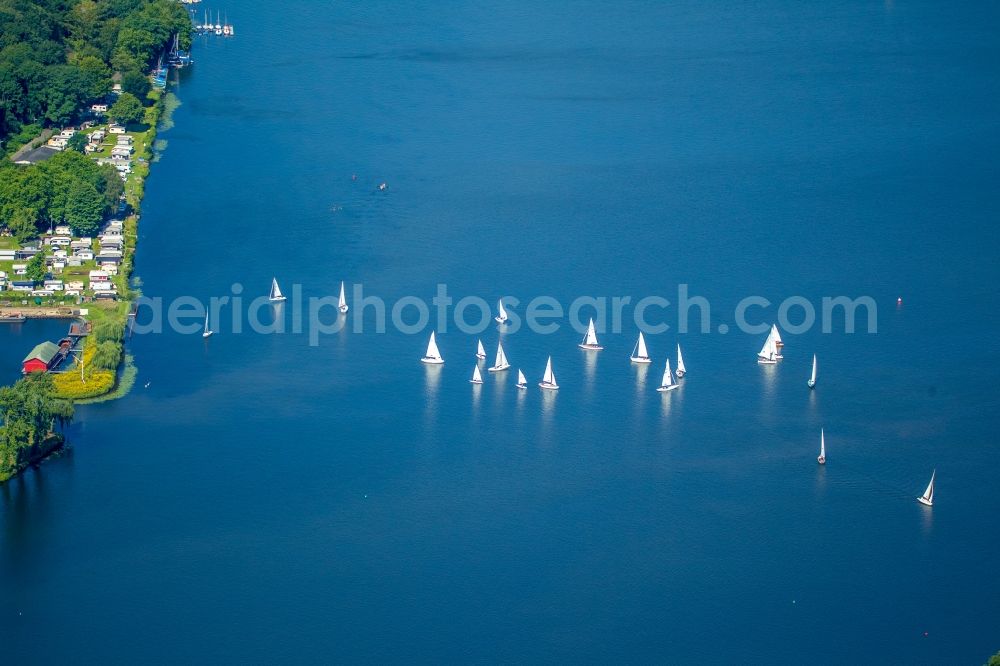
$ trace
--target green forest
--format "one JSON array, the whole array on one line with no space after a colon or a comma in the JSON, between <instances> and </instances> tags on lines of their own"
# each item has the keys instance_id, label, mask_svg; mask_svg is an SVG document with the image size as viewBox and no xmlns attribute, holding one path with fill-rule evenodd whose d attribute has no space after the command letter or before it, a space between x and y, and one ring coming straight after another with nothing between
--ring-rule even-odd
<instances>
[{"instance_id":1,"label":"green forest","mask_svg":"<svg viewBox=\"0 0 1000 666\"><path fill-rule=\"evenodd\" d=\"M144 100L149 85L146 74L168 46L174 34L178 34L181 47L188 50L191 39L191 22L185 7L174 0L0 0L0 141L5 151L31 140L45 127L65 125L74 119L85 105L106 97L117 78L125 90Z\"/></svg>"}]
</instances>

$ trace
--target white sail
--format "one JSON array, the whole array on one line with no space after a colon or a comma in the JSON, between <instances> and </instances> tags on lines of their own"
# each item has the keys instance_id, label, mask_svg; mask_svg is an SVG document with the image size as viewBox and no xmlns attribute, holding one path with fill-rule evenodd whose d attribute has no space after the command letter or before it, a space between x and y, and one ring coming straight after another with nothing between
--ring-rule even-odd
<instances>
[{"instance_id":1,"label":"white sail","mask_svg":"<svg viewBox=\"0 0 1000 666\"><path fill-rule=\"evenodd\" d=\"M501 342L498 342L498 346L495 359L495 365L488 369L493 372L504 370L510 367Z\"/></svg>"},{"instance_id":2,"label":"white sail","mask_svg":"<svg viewBox=\"0 0 1000 666\"><path fill-rule=\"evenodd\" d=\"M483 384L481 373L477 364L474 368L473 377L472 375L471 383L478 384Z\"/></svg>"},{"instance_id":3,"label":"white sail","mask_svg":"<svg viewBox=\"0 0 1000 666\"><path fill-rule=\"evenodd\" d=\"M758 355L760 359L766 362L774 362L776 354L776 348L775 343L770 334L769 334L762 347Z\"/></svg>"},{"instance_id":4,"label":"white sail","mask_svg":"<svg viewBox=\"0 0 1000 666\"><path fill-rule=\"evenodd\" d=\"M286 300L282 293L278 284L276 278L272 278L272 283L270 295L269 300L273 301L277 301Z\"/></svg>"},{"instance_id":5,"label":"white sail","mask_svg":"<svg viewBox=\"0 0 1000 666\"><path fill-rule=\"evenodd\" d=\"M809 382L808 381L809 386L814 386L816 382L817 378L817 358L815 354L814 354L812 362L812 367L811 376Z\"/></svg>"},{"instance_id":6,"label":"white sail","mask_svg":"<svg viewBox=\"0 0 1000 666\"><path fill-rule=\"evenodd\" d=\"M486 354L485 349L480 338L477 342L477 350L476 354L477 358L484 359L486 358Z\"/></svg>"},{"instance_id":7,"label":"white sail","mask_svg":"<svg viewBox=\"0 0 1000 666\"><path fill-rule=\"evenodd\" d=\"M206 338L212 335L213 333L209 326L209 314L206 310L203 333L203 337Z\"/></svg>"},{"instance_id":8,"label":"white sail","mask_svg":"<svg viewBox=\"0 0 1000 666\"><path fill-rule=\"evenodd\" d=\"M547 361L546 369L540 386L543 388L552 389L558 389L558 385L552 367L551 355Z\"/></svg>"},{"instance_id":9,"label":"white sail","mask_svg":"<svg viewBox=\"0 0 1000 666\"><path fill-rule=\"evenodd\" d=\"M825 432L821 427L821 450L818 459L819 463L825 463L826 456L825 455Z\"/></svg>"},{"instance_id":10,"label":"white sail","mask_svg":"<svg viewBox=\"0 0 1000 666\"><path fill-rule=\"evenodd\" d=\"M677 348L677 364L676 373L678 377L682 377L686 372L686 368L684 364L683 358L680 345L678 343Z\"/></svg>"},{"instance_id":11,"label":"white sail","mask_svg":"<svg viewBox=\"0 0 1000 666\"><path fill-rule=\"evenodd\" d=\"M657 390L663 392L674 389L677 385L674 380L673 376L671 372L670 363L669 359L666 359L665 367L660 386Z\"/></svg>"},{"instance_id":12,"label":"white sail","mask_svg":"<svg viewBox=\"0 0 1000 666\"><path fill-rule=\"evenodd\" d=\"M518 372L518 376L517 387L521 388L525 388L527 386L527 382L526 378L521 370L519 368Z\"/></svg>"},{"instance_id":13,"label":"white sail","mask_svg":"<svg viewBox=\"0 0 1000 666\"><path fill-rule=\"evenodd\" d=\"M933 505L934 488L936 472L936 468L932 473L931 479L923 495L919 499L920 502L929 506Z\"/></svg>"},{"instance_id":14,"label":"white sail","mask_svg":"<svg viewBox=\"0 0 1000 666\"><path fill-rule=\"evenodd\" d=\"M426 363L439 364L444 362L443 358L442 358L436 342L435 332L432 331L429 340L425 356L421 360Z\"/></svg>"},{"instance_id":15,"label":"white sail","mask_svg":"<svg viewBox=\"0 0 1000 666\"><path fill-rule=\"evenodd\" d=\"M498 346L494 366L488 368L489 372L499 372L507 369L511 366L508 361L501 342L498 342Z\"/></svg>"},{"instance_id":16,"label":"white sail","mask_svg":"<svg viewBox=\"0 0 1000 666\"><path fill-rule=\"evenodd\" d=\"M343 281L342 281L340 286L340 290L338 302L338 308L341 313L346 313L349 308L347 304L345 292L345 285Z\"/></svg>"},{"instance_id":17,"label":"white sail","mask_svg":"<svg viewBox=\"0 0 1000 666\"><path fill-rule=\"evenodd\" d=\"M641 331L632 355L631 360L638 362L648 363L650 360L643 333Z\"/></svg>"},{"instance_id":18,"label":"white sail","mask_svg":"<svg viewBox=\"0 0 1000 666\"><path fill-rule=\"evenodd\" d=\"M783 344L779 331L776 324L772 324L770 336L774 341L776 346L782 346Z\"/></svg>"},{"instance_id":19,"label":"white sail","mask_svg":"<svg viewBox=\"0 0 1000 666\"><path fill-rule=\"evenodd\" d=\"M508 315L504 306L502 299L498 300L498 314L494 319L499 323L505 323L508 319Z\"/></svg>"},{"instance_id":20,"label":"white sail","mask_svg":"<svg viewBox=\"0 0 1000 666\"><path fill-rule=\"evenodd\" d=\"M592 317L589 322L587 330L584 339L578 346L583 349L590 350L601 350L604 348L599 344L593 319Z\"/></svg>"}]
</instances>

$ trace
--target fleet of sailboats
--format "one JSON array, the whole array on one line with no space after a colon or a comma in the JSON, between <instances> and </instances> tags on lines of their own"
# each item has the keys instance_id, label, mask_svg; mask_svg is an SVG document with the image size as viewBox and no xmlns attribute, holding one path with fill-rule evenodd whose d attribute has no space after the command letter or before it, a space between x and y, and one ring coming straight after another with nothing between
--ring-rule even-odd
<instances>
[{"instance_id":1,"label":"fleet of sailboats","mask_svg":"<svg viewBox=\"0 0 1000 666\"><path fill-rule=\"evenodd\" d=\"M276 278L272 278L272 283L269 298L269 302L282 302L286 300L286 298L282 293Z\"/></svg>"},{"instance_id":2,"label":"fleet of sailboats","mask_svg":"<svg viewBox=\"0 0 1000 666\"><path fill-rule=\"evenodd\" d=\"M678 379L687 373L681 347L678 342L677 348L676 375L672 372L670 358L666 360L661 381L656 391L665 393L679 388ZM783 346L777 326L773 325L758 355L758 364L775 364L780 357L779 348ZM434 365L443 364L444 360L436 342L436 334L432 331L429 338L425 355L421 359L422 363ZM537 386L546 390L558 390L559 386L553 369L552 356L548 356L542 379ZM629 360L636 363L651 363L644 336L641 331ZM578 346L586 350L603 350L597 338L594 321L591 317L584 339ZM511 367L503 346L502 341L498 341L494 365L488 368L488 372L501 372ZM933 506L936 474L936 468L923 494L917 498L920 503L929 507ZM273 276L269 298L272 303L286 300L275 277ZM820 429L820 450L817 460L818 464L826 465L825 429ZM817 356L813 354L811 374L807 384L811 389L815 387L817 379ZM207 338L215 334L210 325L210 314L206 311L203 328L202 337ZM338 309L344 314L347 310L344 281L341 284ZM474 384L484 384L478 362L474 368L470 382ZM516 389L527 389L527 380L522 370L518 369ZM499 314L495 318L498 323L506 323L508 316L500 300L498 306ZM486 352L481 339L477 339L476 359L485 360Z\"/></svg>"},{"instance_id":3,"label":"fleet of sailboats","mask_svg":"<svg viewBox=\"0 0 1000 666\"><path fill-rule=\"evenodd\" d=\"M589 322L587 331L582 342L578 346L583 349L597 351L605 349L599 343L596 335L596 331L593 318L591 318Z\"/></svg>"},{"instance_id":4,"label":"fleet of sailboats","mask_svg":"<svg viewBox=\"0 0 1000 666\"><path fill-rule=\"evenodd\" d=\"M675 390L680 386L677 379L686 373L680 344L677 344L677 372L675 376L671 369L671 363L669 357L665 362L663 375L657 391L663 393ZM773 325L758 356L758 362L764 364L774 364L780 356L778 352L780 337L777 327ZM559 388L553 368L551 356L548 356L542 380L537 385L546 390L558 390ZM631 356L631 361L639 363L647 363L651 362L644 336L641 331ZM603 349L597 341L593 319L591 319L584 339L578 346L584 349ZM510 365L503 347L502 342L498 342L495 363L487 370L494 372L508 369ZM432 332L425 357L421 360L427 363L443 363ZM917 498L919 502L929 507L933 505L936 471L934 469L929 483L924 493ZM816 460L819 465L826 465L826 457L825 429L821 428L820 437L820 450ZM810 388L814 388L817 377L817 358L814 353L812 363L812 371L808 384ZM523 371L518 369L516 388L522 390L527 388L527 381ZM477 363L470 381L475 384L483 384L481 372ZM477 357L482 358L486 356L481 340L477 340ZM206 316L206 332L208 329L208 321Z\"/></svg>"},{"instance_id":5,"label":"fleet of sailboats","mask_svg":"<svg viewBox=\"0 0 1000 666\"><path fill-rule=\"evenodd\" d=\"M488 368L488 372L497 372L507 370L510 366L503 348L502 342L498 342L498 344L494 366Z\"/></svg>"},{"instance_id":6,"label":"fleet of sailboats","mask_svg":"<svg viewBox=\"0 0 1000 666\"><path fill-rule=\"evenodd\" d=\"M430 336L425 355L421 360L423 363L430 364L443 364L444 360L439 350L436 341L435 334L432 330Z\"/></svg>"},{"instance_id":7,"label":"fleet of sailboats","mask_svg":"<svg viewBox=\"0 0 1000 666\"><path fill-rule=\"evenodd\" d=\"M643 334L640 330L638 339L630 358L633 363L650 363L651 359L648 352Z\"/></svg>"}]
</instances>

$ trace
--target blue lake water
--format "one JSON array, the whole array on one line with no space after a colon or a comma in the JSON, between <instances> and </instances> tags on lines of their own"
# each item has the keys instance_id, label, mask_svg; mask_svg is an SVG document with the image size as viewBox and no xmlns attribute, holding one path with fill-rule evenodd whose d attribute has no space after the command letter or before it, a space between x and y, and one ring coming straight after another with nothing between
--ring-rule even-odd
<instances>
[{"instance_id":1,"label":"blue lake water","mask_svg":"<svg viewBox=\"0 0 1000 666\"><path fill-rule=\"evenodd\" d=\"M996 470L998 410L997 230L1000 69L996 6L903 1L799 3L443 3L421 7L389 2L276 4L249 0L227 9L237 38L200 38L176 89L182 102L146 188L136 269L146 295L162 297L265 294L272 274L307 297L334 294L342 279L392 303L409 294L430 300L440 282L456 298L617 296L675 298L680 282L711 302L711 333L650 335L651 368L629 365L635 326L601 336L607 350L587 355L569 326L547 336L524 330L504 336L510 361L529 375L529 391L516 392L513 372L470 386L475 337L451 329L438 337L446 365L421 366L427 336L373 331L374 309L365 310L366 331L321 336L235 334L225 316L212 339L170 332L133 338L140 379L127 399L78 409L70 451L0 488L0 632L6 653L40 662L171 661L486 661L840 663L980 663L1000 648ZM768 369L753 360L764 336L717 331L750 294L769 298L871 295L879 305L877 334L786 333L785 360ZM36 341L59 334L34 323L0 331L6 380ZM690 374L668 397L654 391L664 360L680 340ZM545 395L535 385L551 353L562 389ZM936 467L939 491L932 511L914 501ZM820 354L820 386L805 388L812 353ZM820 427L826 428L829 463L815 464ZM498 333L492 326L481 334L491 358Z\"/></svg>"}]
</instances>

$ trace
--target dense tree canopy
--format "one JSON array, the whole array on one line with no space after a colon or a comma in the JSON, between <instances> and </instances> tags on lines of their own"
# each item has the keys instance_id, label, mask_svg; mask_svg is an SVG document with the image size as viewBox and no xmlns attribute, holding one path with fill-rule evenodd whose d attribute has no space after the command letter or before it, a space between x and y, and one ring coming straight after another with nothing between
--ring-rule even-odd
<instances>
[{"instance_id":1,"label":"dense tree canopy","mask_svg":"<svg viewBox=\"0 0 1000 666\"><path fill-rule=\"evenodd\" d=\"M144 109L138 98L127 92L123 92L119 98L111 107L108 111L108 115L114 120L123 124L135 123L140 121L143 117L144 113Z\"/></svg>"},{"instance_id":2,"label":"dense tree canopy","mask_svg":"<svg viewBox=\"0 0 1000 666\"><path fill-rule=\"evenodd\" d=\"M63 222L70 224L79 234L92 234L108 211L115 209L124 187L117 172L111 165L100 165L76 151L63 151L44 162L30 166L16 166L6 160L0 161L0 227L6 226L22 242L36 236L39 230Z\"/></svg>"},{"instance_id":3,"label":"dense tree canopy","mask_svg":"<svg viewBox=\"0 0 1000 666\"><path fill-rule=\"evenodd\" d=\"M43 252L39 252L30 259L26 266L26 277L36 284L44 281L46 274L46 267L45 256Z\"/></svg>"},{"instance_id":4,"label":"dense tree canopy","mask_svg":"<svg viewBox=\"0 0 1000 666\"><path fill-rule=\"evenodd\" d=\"M130 74L132 80L131 93L142 92L142 84L136 84L135 74L142 77L169 45L173 34L179 33L182 48L190 47L191 22L184 6L174 0L0 0L0 141L5 142L25 124L62 125L71 120L82 106L107 94L111 88L113 71Z\"/></svg>"}]
</instances>

